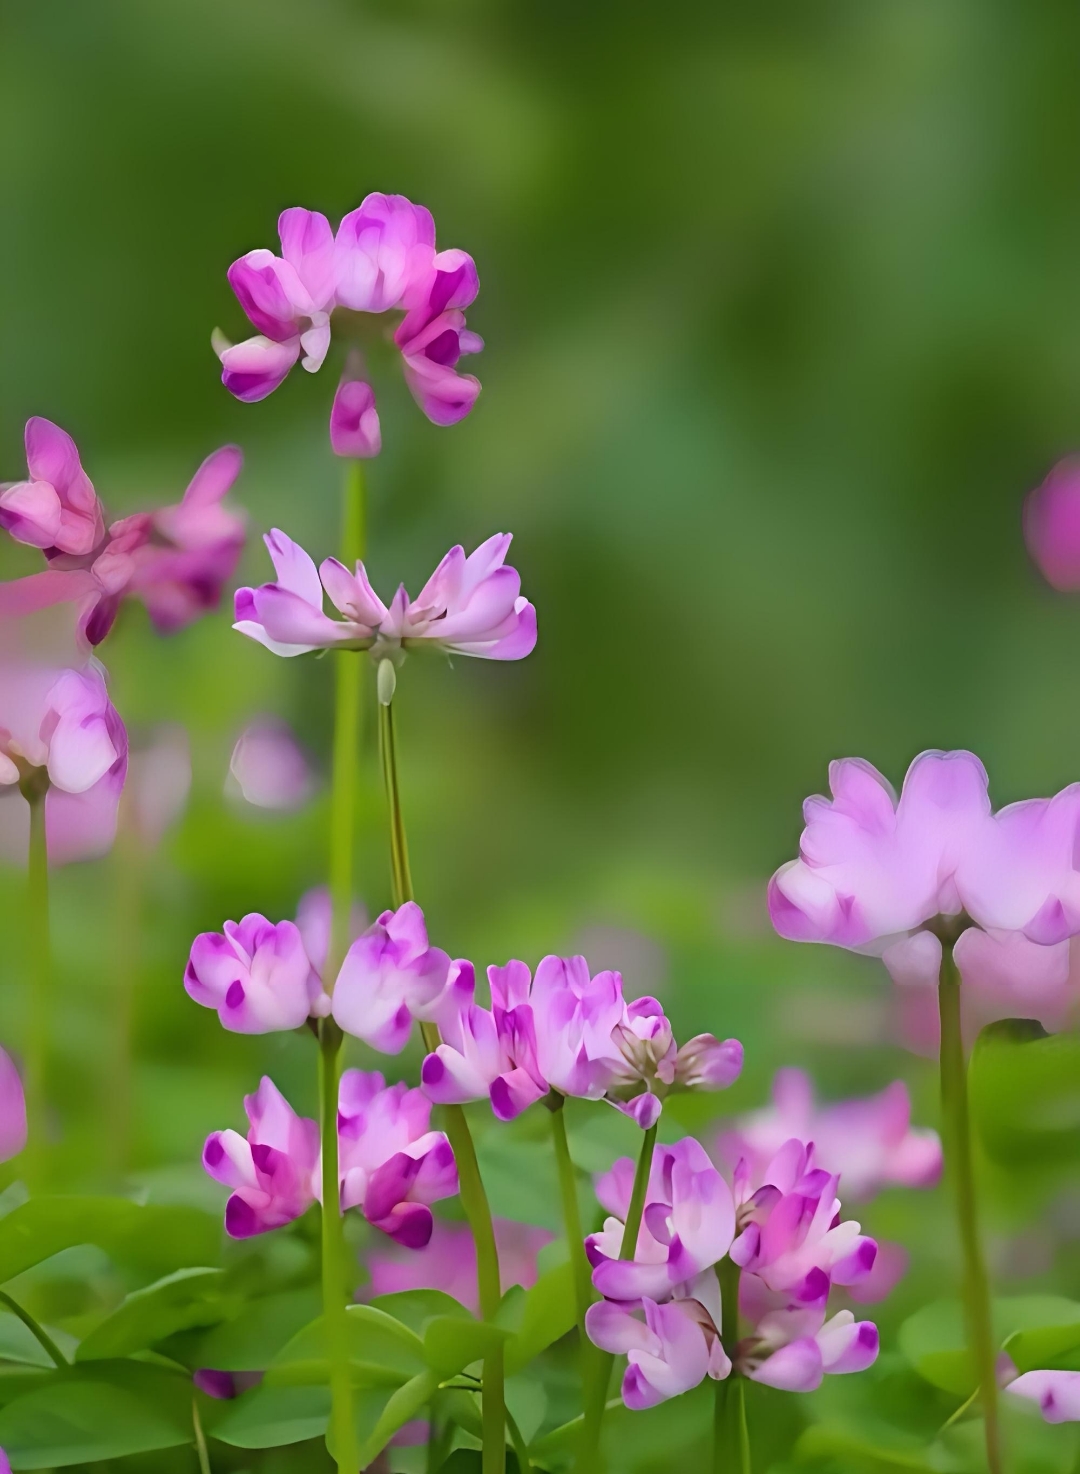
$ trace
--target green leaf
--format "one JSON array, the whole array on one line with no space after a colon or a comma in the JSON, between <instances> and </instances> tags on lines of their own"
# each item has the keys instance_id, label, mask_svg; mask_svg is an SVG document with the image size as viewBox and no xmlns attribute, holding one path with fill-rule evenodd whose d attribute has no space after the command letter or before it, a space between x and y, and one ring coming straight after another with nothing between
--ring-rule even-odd
<instances>
[{"instance_id":1,"label":"green leaf","mask_svg":"<svg viewBox=\"0 0 1080 1474\"><path fill-rule=\"evenodd\" d=\"M53 1370L54 1362L27 1326L14 1315L0 1312L0 1361ZM47 1326L43 1326L62 1352L70 1358L78 1344L77 1340L64 1331Z\"/></svg>"},{"instance_id":2,"label":"green leaf","mask_svg":"<svg viewBox=\"0 0 1080 1474\"><path fill-rule=\"evenodd\" d=\"M410 1329L422 1340L426 1326L435 1317L453 1316L470 1320L474 1318L469 1310L448 1294L434 1289L418 1289L374 1297L369 1303L369 1307L388 1315ZM352 1307L349 1313L354 1313L364 1307Z\"/></svg>"},{"instance_id":3,"label":"green leaf","mask_svg":"<svg viewBox=\"0 0 1080 1474\"><path fill-rule=\"evenodd\" d=\"M318 1316L321 1299L318 1289L307 1288L265 1297L249 1303L235 1318L214 1327L197 1343L197 1355L188 1363L226 1371L263 1371L295 1335Z\"/></svg>"},{"instance_id":4,"label":"green leaf","mask_svg":"<svg viewBox=\"0 0 1080 1474\"><path fill-rule=\"evenodd\" d=\"M910 1363L927 1381L957 1396L968 1397L975 1390L977 1379L973 1364L965 1348L964 1315L959 1301L937 1301L920 1309L899 1327L899 1347ZM1047 1347L1057 1347L1057 1355L1080 1345L1080 1304L1062 1297L1046 1295L998 1298L992 1305L995 1344L1005 1346L1021 1371L1046 1365L1037 1359Z\"/></svg>"},{"instance_id":5,"label":"green leaf","mask_svg":"<svg viewBox=\"0 0 1080 1474\"><path fill-rule=\"evenodd\" d=\"M525 1294L518 1331L506 1345L506 1371L509 1376L521 1370L538 1354L570 1331L577 1321L572 1265L566 1263L540 1277L535 1285Z\"/></svg>"},{"instance_id":6,"label":"green leaf","mask_svg":"<svg viewBox=\"0 0 1080 1474\"><path fill-rule=\"evenodd\" d=\"M418 1416L430 1401L437 1390L441 1379L438 1372L426 1369L399 1388L390 1396L372 1430L367 1436L361 1450L361 1469L372 1463L398 1429Z\"/></svg>"},{"instance_id":7,"label":"green leaf","mask_svg":"<svg viewBox=\"0 0 1080 1474\"><path fill-rule=\"evenodd\" d=\"M214 1423L211 1431L214 1438L235 1447L250 1449L270 1448L305 1441L325 1434L330 1414L330 1391L326 1385L283 1387L262 1385L243 1394L220 1421Z\"/></svg>"},{"instance_id":8,"label":"green leaf","mask_svg":"<svg viewBox=\"0 0 1080 1474\"><path fill-rule=\"evenodd\" d=\"M33 1198L0 1219L0 1283L6 1282L66 1248L93 1243L118 1261L155 1275L164 1275L193 1262L212 1264L220 1255L221 1227L217 1219L197 1209L182 1206L142 1205L114 1197L72 1197Z\"/></svg>"},{"instance_id":9,"label":"green leaf","mask_svg":"<svg viewBox=\"0 0 1080 1474\"><path fill-rule=\"evenodd\" d=\"M1049 1036L1034 1021L1011 1019L989 1025L979 1036L971 1063L970 1084L973 1117L986 1150L993 1159L1007 1166L1025 1166L1046 1162L1066 1164L1080 1160L1080 1034L1066 1033Z\"/></svg>"},{"instance_id":10,"label":"green leaf","mask_svg":"<svg viewBox=\"0 0 1080 1474\"><path fill-rule=\"evenodd\" d=\"M221 1294L222 1270L213 1268L191 1268L181 1270L129 1295L117 1309L90 1332L78 1348L75 1359L82 1361L124 1356L155 1345L178 1331L219 1322L228 1313L229 1303Z\"/></svg>"},{"instance_id":11,"label":"green leaf","mask_svg":"<svg viewBox=\"0 0 1080 1474\"><path fill-rule=\"evenodd\" d=\"M1058 1296L1024 1296L1027 1324L1012 1331L1004 1342L1005 1348L1020 1372L1053 1367L1080 1347L1080 1303Z\"/></svg>"},{"instance_id":12,"label":"green leaf","mask_svg":"<svg viewBox=\"0 0 1080 1474\"><path fill-rule=\"evenodd\" d=\"M447 1460L440 1466L438 1474L481 1474L483 1463L482 1453L478 1450L457 1449L452 1452ZM506 1449L506 1474L518 1474L519 1466L516 1454L512 1449Z\"/></svg>"},{"instance_id":13,"label":"green leaf","mask_svg":"<svg viewBox=\"0 0 1080 1474\"><path fill-rule=\"evenodd\" d=\"M424 1331L423 1350L428 1365L444 1379L450 1377L475 1361L481 1360L491 1351L506 1343L511 1333L501 1327L455 1316L438 1316L429 1321Z\"/></svg>"},{"instance_id":14,"label":"green leaf","mask_svg":"<svg viewBox=\"0 0 1080 1474\"><path fill-rule=\"evenodd\" d=\"M382 1309L372 1305L351 1305L347 1312L350 1364L354 1386L402 1385L426 1369L423 1341L415 1332ZM323 1317L318 1317L299 1331L273 1359L267 1370L267 1385L280 1386L326 1382L330 1379Z\"/></svg>"},{"instance_id":15,"label":"green leaf","mask_svg":"<svg viewBox=\"0 0 1080 1474\"><path fill-rule=\"evenodd\" d=\"M797 1441L795 1455L798 1460L808 1462L826 1459L842 1459L844 1468L853 1471L858 1468L919 1470L928 1472L934 1467L929 1461L929 1452L915 1437L909 1438L885 1425L871 1431L822 1423L806 1428Z\"/></svg>"},{"instance_id":16,"label":"green leaf","mask_svg":"<svg viewBox=\"0 0 1080 1474\"><path fill-rule=\"evenodd\" d=\"M158 1366L133 1362L103 1362L90 1367L73 1367L56 1372L0 1410L0 1444L6 1451L14 1469L40 1469L92 1462L175 1447L192 1442L190 1380Z\"/></svg>"}]
</instances>

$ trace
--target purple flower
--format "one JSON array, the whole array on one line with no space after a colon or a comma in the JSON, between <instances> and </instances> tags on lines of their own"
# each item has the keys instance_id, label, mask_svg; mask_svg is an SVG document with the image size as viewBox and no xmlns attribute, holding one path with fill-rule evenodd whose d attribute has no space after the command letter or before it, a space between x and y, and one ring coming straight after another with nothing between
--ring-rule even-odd
<instances>
[{"instance_id":1,"label":"purple flower","mask_svg":"<svg viewBox=\"0 0 1080 1474\"><path fill-rule=\"evenodd\" d=\"M1064 460L1054 467L1042 485L1028 496L1024 509L1024 533L1029 553L1044 577L1056 589L1063 592L1073 592L1080 588L1080 464L1075 460Z\"/></svg>"},{"instance_id":2,"label":"purple flower","mask_svg":"<svg viewBox=\"0 0 1080 1474\"><path fill-rule=\"evenodd\" d=\"M1017 1377L1011 1364L1012 1379L1004 1379L1005 1390L1011 1394L1037 1403L1046 1423L1080 1422L1080 1370L1032 1370Z\"/></svg>"},{"instance_id":3,"label":"purple flower","mask_svg":"<svg viewBox=\"0 0 1080 1474\"><path fill-rule=\"evenodd\" d=\"M838 1177L813 1166L813 1146L794 1138L783 1145L758 1180L744 1159L736 1170L734 1180L738 1235L731 1247L731 1259L743 1269L757 1275L770 1291L793 1292L821 1271L833 1282L840 1285L855 1284L869 1275L878 1251L874 1241L861 1235L858 1222L839 1220L840 1203L836 1196Z\"/></svg>"},{"instance_id":4,"label":"purple flower","mask_svg":"<svg viewBox=\"0 0 1080 1474\"><path fill-rule=\"evenodd\" d=\"M245 801L255 807L286 812L301 808L314 792L315 780L306 755L286 723L270 718L259 718L248 724L240 735L232 752L229 768L231 782Z\"/></svg>"},{"instance_id":5,"label":"purple flower","mask_svg":"<svg viewBox=\"0 0 1080 1474\"><path fill-rule=\"evenodd\" d=\"M450 550L414 601L401 586L388 608L373 591L362 562L351 573L336 559L325 559L318 571L309 555L277 529L265 538L277 575L277 582L236 591L234 628L282 656L294 656L337 646L371 650L374 658L399 658L409 649L432 648L482 658L512 661L530 654L536 643L536 609L520 593L520 575L504 563L512 537L497 533L466 557L460 545ZM343 618L335 619L324 614L323 591Z\"/></svg>"},{"instance_id":6,"label":"purple flower","mask_svg":"<svg viewBox=\"0 0 1080 1474\"><path fill-rule=\"evenodd\" d=\"M448 1294L479 1315L479 1300L475 1243L468 1225L435 1221L430 1242L421 1250L378 1252L370 1255L371 1293L376 1296L417 1289L432 1288ZM554 1237L546 1230L496 1217L494 1224L502 1284L506 1289L517 1284L528 1290L537 1280L539 1251Z\"/></svg>"},{"instance_id":7,"label":"purple flower","mask_svg":"<svg viewBox=\"0 0 1080 1474\"><path fill-rule=\"evenodd\" d=\"M593 1284L602 1295L614 1300L669 1299L679 1285L712 1268L730 1250L735 1231L735 1209L731 1191L698 1141L688 1137L670 1147L659 1147L655 1155L648 1188L642 1226L633 1260L619 1259L633 1169L629 1159L622 1159L597 1189L603 1203L619 1214L606 1220L603 1231L586 1238L586 1250L593 1267Z\"/></svg>"},{"instance_id":8,"label":"purple flower","mask_svg":"<svg viewBox=\"0 0 1080 1474\"><path fill-rule=\"evenodd\" d=\"M332 928L332 899L327 887L315 887L304 893L298 904L296 920L310 964L317 978L322 979L327 964ZM354 941L368 926L367 911L361 903L354 901L350 909L348 936Z\"/></svg>"},{"instance_id":9,"label":"purple flower","mask_svg":"<svg viewBox=\"0 0 1080 1474\"><path fill-rule=\"evenodd\" d=\"M622 1385L623 1403L632 1410L643 1410L694 1388L707 1376L722 1381L732 1369L716 1328L720 1318L718 1286L711 1273L701 1284L716 1303L711 1310L692 1296L659 1303L645 1296L637 1308L605 1300L588 1307L585 1327L592 1343L613 1354L627 1356L628 1364Z\"/></svg>"},{"instance_id":10,"label":"purple flower","mask_svg":"<svg viewBox=\"0 0 1080 1474\"><path fill-rule=\"evenodd\" d=\"M479 282L472 258L460 250L435 252L435 225L429 212L401 196L373 193L342 219L335 237L325 216L299 208L288 209L279 217L280 258L264 248L250 252L232 265L228 276L241 306L260 335L234 346L216 332L212 341L223 366L222 381L231 392L246 403L261 400L276 389L302 354L304 369L317 372L328 352L334 308L365 314L403 313L394 338L402 354L406 382L424 413L437 425L452 424L469 412L481 388L476 378L457 374L458 359L483 348L482 340L465 329L463 311L476 297ZM339 387L331 417L331 442L337 454L357 456L377 455L381 441L373 391L359 375L351 372Z\"/></svg>"},{"instance_id":11,"label":"purple flower","mask_svg":"<svg viewBox=\"0 0 1080 1474\"><path fill-rule=\"evenodd\" d=\"M261 1033L300 1028L310 1016L321 1016L329 1012L329 1003L305 949L299 928L291 920L273 924L256 912L238 922L226 921L223 933L202 933L193 941L184 979L185 990L200 1004L216 1009L225 1028L242 1033Z\"/></svg>"},{"instance_id":12,"label":"purple flower","mask_svg":"<svg viewBox=\"0 0 1080 1474\"><path fill-rule=\"evenodd\" d=\"M25 1098L21 1077L14 1063L8 1054L0 1047L0 1162L8 1160L18 1155L27 1145L27 1122Z\"/></svg>"},{"instance_id":13,"label":"purple flower","mask_svg":"<svg viewBox=\"0 0 1080 1474\"><path fill-rule=\"evenodd\" d=\"M825 1375L859 1372L868 1368L876 1361L879 1349L879 1338L876 1326L870 1321L856 1322L852 1311L841 1310L812 1333L785 1340L785 1314L781 1312L766 1317L756 1326L752 1346L740 1368L750 1379L781 1390L809 1393L819 1387Z\"/></svg>"},{"instance_id":14,"label":"purple flower","mask_svg":"<svg viewBox=\"0 0 1080 1474\"><path fill-rule=\"evenodd\" d=\"M876 1095L848 1100L820 1108L815 1104L812 1084L805 1072L790 1068L778 1071L773 1082L771 1106L741 1118L717 1139L719 1158L731 1171L745 1158L750 1178L763 1183L770 1162L791 1137L813 1142L815 1162L839 1176L846 1197L866 1200L887 1184L926 1187L936 1184L942 1168L942 1151L937 1132L910 1128L911 1103L906 1085L898 1080Z\"/></svg>"},{"instance_id":15,"label":"purple flower","mask_svg":"<svg viewBox=\"0 0 1080 1474\"><path fill-rule=\"evenodd\" d=\"M445 952L429 946L423 914L416 902L408 902L396 911L385 911L350 947L334 985L332 1001L333 1016L342 1029L385 1053L398 1054L407 1042L413 1019L432 1020L450 975L451 960Z\"/></svg>"},{"instance_id":16,"label":"purple flower","mask_svg":"<svg viewBox=\"0 0 1080 1474\"><path fill-rule=\"evenodd\" d=\"M203 1166L212 1178L234 1189L226 1205L225 1228L230 1237L244 1238L280 1227L302 1215L314 1200L314 1177L319 1155L319 1132L317 1122L297 1116L269 1078L264 1076L256 1094L245 1097L244 1104L251 1125L246 1139L233 1130L214 1132L208 1137L203 1150Z\"/></svg>"},{"instance_id":17,"label":"purple flower","mask_svg":"<svg viewBox=\"0 0 1080 1474\"><path fill-rule=\"evenodd\" d=\"M261 1370L229 1372L205 1368L201 1368L194 1371L192 1379L195 1387L209 1397L216 1400L232 1400L262 1381L264 1374Z\"/></svg>"},{"instance_id":18,"label":"purple flower","mask_svg":"<svg viewBox=\"0 0 1080 1474\"><path fill-rule=\"evenodd\" d=\"M5 824L20 841L28 833L29 807L16 794L28 783L45 788L45 821L50 863L60 864L105 853L115 838L118 806L127 771L128 745L125 727L109 699L103 671L94 663L79 669L60 669L14 660L0 663L0 797L7 791L22 813L5 816Z\"/></svg>"},{"instance_id":19,"label":"purple flower","mask_svg":"<svg viewBox=\"0 0 1080 1474\"><path fill-rule=\"evenodd\" d=\"M104 510L81 466L75 444L65 432L47 420L34 417L26 426L27 455L32 477L48 472L59 478L56 484L37 479L8 488L0 497L0 522L19 540L43 548L49 571L15 581L5 587L0 613L23 613L65 600L80 604L80 633L94 647L106 638L124 597L140 598L158 630L171 634L218 604L223 586L234 570L244 543L244 519L221 504L240 471L243 454L231 445L211 454L197 470L180 503L127 517L105 528Z\"/></svg>"},{"instance_id":20,"label":"purple flower","mask_svg":"<svg viewBox=\"0 0 1080 1474\"><path fill-rule=\"evenodd\" d=\"M387 1088L383 1075L352 1069L343 1073L339 1095L339 1161L342 1211L358 1206L366 1219L404 1247L419 1249L429 1244L434 1220L429 1204L458 1193L458 1181L453 1152L444 1133L429 1130L431 1105L418 1089L409 1089L402 1081Z\"/></svg>"}]
</instances>

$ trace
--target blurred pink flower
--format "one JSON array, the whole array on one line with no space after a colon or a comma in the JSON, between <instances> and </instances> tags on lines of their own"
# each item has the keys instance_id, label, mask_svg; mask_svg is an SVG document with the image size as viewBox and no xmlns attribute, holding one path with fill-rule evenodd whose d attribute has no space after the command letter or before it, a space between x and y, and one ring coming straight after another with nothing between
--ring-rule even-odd
<instances>
[{"instance_id":1,"label":"blurred pink flower","mask_svg":"<svg viewBox=\"0 0 1080 1474\"><path fill-rule=\"evenodd\" d=\"M512 539L507 533L493 536L466 557L460 545L450 550L414 601L401 585L388 608L374 593L362 562L351 573L337 559L325 559L318 571L308 553L276 529L264 539L278 576L276 582L236 591L234 628L281 656L294 656L336 646L371 650L374 659L397 658L410 649L437 648L453 653L496 660L518 660L532 652L536 642L535 607L520 595L520 576L504 562ZM331 619L323 610L323 590L344 619Z\"/></svg>"},{"instance_id":2,"label":"blurred pink flower","mask_svg":"<svg viewBox=\"0 0 1080 1474\"><path fill-rule=\"evenodd\" d=\"M25 1098L21 1077L11 1057L0 1047L0 1162L9 1160L23 1151L27 1141L27 1122Z\"/></svg>"},{"instance_id":3,"label":"blurred pink flower","mask_svg":"<svg viewBox=\"0 0 1080 1474\"><path fill-rule=\"evenodd\" d=\"M217 1131L208 1136L203 1153L203 1166L210 1176L234 1190L226 1205L225 1228L230 1237L244 1238L280 1227L301 1216L315 1199L313 1177L319 1157L319 1130L316 1121L298 1117L268 1077L263 1077L257 1092L243 1099L250 1126L246 1139L233 1130Z\"/></svg>"},{"instance_id":4,"label":"blurred pink flower","mask_svg":"<svg viewBox=\"0 0 1080 1474\"><path fill-rule=\"evenodd\" d=\"M145 741L130 750L126 803L129 807L136 831L146 846L153 847L159 844L167 831L183 812L189 795L192 775L189 743L186 730L178 724L168 724L156 728Z\"/></svg>"},{"instance_id":5,"label":"blurred pink flower","mask_svg":"<svg viewBox=\"0 0 1080 1474\"><path fill-rule=\"evenodd\" d=\"M371 1293L375 1296L416 1289L431 1288L445 1292L479 1315L479 1300L475 1242L467 1224L452 1224L436 1220L429 1244L419 1251L400 1252L379 1250L370 1255ZM554 1236L543 1229L504 1219L495 1219L494 1228L499 1257L501 1282L505 1290L514 1285L531 1288L538 1276L537 1258L540 1251Z\"/></svg>"},{"instance_id":6,"label":"blurred pink flower","mask_svg":"<svg viewBox=\"0 0 1080 1474\"><path fill-rule=\"evenodd\" d=\"M845 1198L865 1200L890 1183L916 1187L932 1186L940 1177L943 1155L937 1132L910 1128L911 1106L907 1086L898 1080L876 1095L817 1106L810 1077L796 1068L778 1070L773 1082L771 1106L741 1117L716 1140L719 1160L732 1172L744 1158L751 1178L763 1182L765 1170L787 1140L795 1138L814 1143L814 1161L829 1172L838 1174Z\"/></svg>"},{"instance_id":7,"label":"blurred pink flower","mask_svg":"<svg viewBox=\"0 0 1080 1474\"><path fill-rule=\"evenodd\" d=\"M246 726L236 743L230 761L228 791L234 784L241 797L252 806L279 811L291 811L302 807L313 794L315 778L306 755L286 723L272 718L257 718Z\"/></svg>"},{"instance_id":8,"label":"blurred pink flower","mask_svg":"<svg viewBox=\"0 0 1080 1474\"><path fill-rule=\"evenodd\" d=\"M316 887L305 892L298 903L296 920L311 966L317 977L321 979L326 966L331 937L332 915L331 896L328 887ZM356 940L368 925L367 911L361 902L354 901L350 909L349 926L349 939Z\"/></svg>"},{"instance_id":9,"label":"blurred pink flower","mask_svg":"<svg viewBox=\"0 0 1080 1474\"><path fill-rule=\"evenodd\" d=\"M299 358L310 373L319 370L331 343L331 317L336 308L363 314L403 313L394 338L402 354L405 379L419 406L434 423L447 426L466 416L481 389L477 379L457 372L459 357L482 350L483 340L466 329L462 309L473 303L479 287L473 258L458 250L435 252L435 225L429 212L399 195L372 194L342 219L335 236L325 215L294 206L279 217L280 258L265 248L250 252L230 266L228 276L238 301L259 335L233 346L218 332L212 339L223 368L222 381L236 397L246 402L262 400L280 385ZM331 417L331 446L340 455L367 457L378 454L382 440L372 388L354 370L338 388Z\"/></svg>"},{"instance_id":10,"label":"blurred pink flower","mask_svg":"<svg viewBox=\"0 0 1080 1474\"><path fill-rule=\"evenodd\" d=\"M755 1327L755 1344L745 1363L745 1374L751 1379L780 1390L809 1393L819 1387L825 1374L844 1374L866 1370L876 1361L879 1350L878 1328L870 1321L857 1322L851 1310L841 1310L810 1333L786 1339L782 1312L766 1318Z\"/></svg>"},{"instance_id":11,"label":"blurred pink flower","mask_svg":"<svg viewBox=\"0 0 1080 1474\"><path fill-rule=\"evenodd\" d=\"M1040 1408L1044 1421L1051 1424L1080 1421L1080 1370L1033 1370L1018 1376L1007 1356L1003 1353L1001 1361L1008 1363L1008 1367L1001 1379L1006 1392L1036 1403Z\"/></svg>"},{"instance_id":12,"label":"blurred pink flower","mask_svg":"<svg viewBox=\"0 0 1080 1474\"><path fill-rule=\"evenodd\" d=\"M11 582L0 593L0 614L23 614L64 599L80 604L80 629L91 647L106 638L124 597L141 598L155 626L164 633L175 632L218 604L222 588L234 570L244 541L244 520L221 504L243 465L240 449L228 445L209 456L196 472L180 503L124 518L105 528L104 510L82 468L74 441L54 423L36 416L26 426L27 457L32 479L0 493L0 523L18 540L42 548L50 570Z\"/></svg>"},{"instance_id":13,"label":"blurred pink flower","mask_svg":"<svg viewBox=\"0 0 1080 1474\"><path fill-rule=\"evenodd\" d=\"M429 1243L434 1225L430 1204L458 1193L457 1171L452 1150L445 1133L430 1130L430 1104L419 1091L399 1082L388 1088L381 1073L346 1069L340 1083L338 1121L341 1210L358 1207L369 1221L405 1248L420 1249Z\"/></svg>"},{"instance_id":14,"label":"blurred pink flower","mask_svg":"<svg viewBox=\"0 0 1080 1474\"><path fill-rule=\"evenodd\" d=\"M714 1276L704 1277L693 1287L714 1304L704 1304L688 1292L686 1296L659 1304L646 1295L636 1305L603 1300L588 1307L585 1326L591 1342L614 1355L627 1355L628 1363L621 1388L624 1405L632 1410L643 1410L697 1387L706 1376L722 1381L731 1372L731 1362L717 1332L720 1319L719 1290Z\"/></svg>"},{"instance_id":15,"label":"blurred pink flower","mask_svg":"<svg viewBox=\"0 0 1080 1474\"><path fill-rule=\"evenodd\" d=\"M1080 462L1072 458L1058 463L1039 487L1028 495L1024 508L1023 521L1025 538L1030 555L1047 581L1056 589L1063 592L1074 592L1080 589Z\"/></svg>"},{"instance_id":16,"label":"blurred pink flower","mask_svg":"<svg viewBox=\"0 0 1080 1474\"><path fill-rule=\"evenodd\" d=\"M222 933L202 933L194 939L184 977L184 988L196 1002L216 1010L224 1027L236 1032L255 1034L299 1028L310 1018L328 1014L330 1002L309 959L298 927L291 920L273 924L256 912L237 922L227 921Z\"/></svg>"},{"instance_id":17,"label":"blurred pink flower","mask_svg":"<svg viewBox=\"0 0 1080 1474\"><path fill-rule=\"evenodd\" d=\"M415 902L409 902L394 911L385 911L350 947L333 988L332 1013L340 1028L384 1053L397 1054L405 1047L414 1019L432 1020L450 976L451 961L447 953L429 945L423 912Z\"/></svg>"}]
</instances>

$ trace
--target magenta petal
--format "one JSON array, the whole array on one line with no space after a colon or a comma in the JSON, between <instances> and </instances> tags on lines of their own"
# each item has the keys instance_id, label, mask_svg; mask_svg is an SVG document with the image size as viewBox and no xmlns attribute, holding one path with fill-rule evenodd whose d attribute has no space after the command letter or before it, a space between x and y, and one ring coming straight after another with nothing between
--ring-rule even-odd
<instances>
[{"instance_id":1,"label":"magenta petal","mask_svg":"<svg viewBox=\"0 0 1080 1474\"><path fill-rule=\"evenodd\" d=\"M342 457L369 458L377 456L381 449L381 428L373 389L365 381L352 379L343 381L337 389L332 407L330 421L330 440L334 453Z\"/></svg>"},{"instance_id":2,"label":"magenta petal","mask_svg":"<svg viewBox=\"0 0 1080 1474\"><path fill-rule=\"evenodd\" d=\"M19 1073L9 1055L0 1047L0 1161L6 1161L17 1155L24 1149L27 1139L27 1118L24 1091Z\"/></svg>"}]
</instances>

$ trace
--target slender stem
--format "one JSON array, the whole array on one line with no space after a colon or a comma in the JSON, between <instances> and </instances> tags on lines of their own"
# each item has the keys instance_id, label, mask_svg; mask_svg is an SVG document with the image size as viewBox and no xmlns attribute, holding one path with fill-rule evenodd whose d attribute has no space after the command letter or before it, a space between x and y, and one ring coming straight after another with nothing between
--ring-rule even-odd
<instances>
[{"instance_id":1,"label":"slender stem","mask_svg":"<svg viewBox=\"0 0 1080 1474\"><path fill-rule=\"evenodd\" d=\"M114 1182L121 1183L130 1167L133 1113L133 1043L138 983L142 962L142 932L143 890L147 856L134 823L128 792L121 799L117 837L113 855L114 879L113 933L115 944L113 991L113 1039L107 1086L109 1171Z\"/></svg>"},{"instance_id":2,"label":"slender stem","mask_svg":"<svg viewBox=\"0 0 1080 1474\"><path fill-rule=\"evenodd\" d=\"M745 1405L744 1380L734 1365L727 1379L716 1383L714 1398L714 1423L713 1474L750 1474L751 1465ZM728 1256L716 1268L720 1284L722 1316L721 1338L722 1344L731 1361L735 1364L739 1337L739 1301L740 1269Z\"/></svg>"},{"instance_id":3,"label":"slender stem","mask_svg":"<svg viewBox=\"0 0 1080 1474\"><path fill-rule=\"evenodd\" d=\"M322 1153L322 1272L323 1314L328 1358L330 1367L331 1409L329 1432L333 1456L341 1474L354 1474L359 1466L359 1453L353 1421L346 1304L345 1245L339 1199L337 1126L339 1074L342 1033L332 1018L319 1022L319 1082Z\"/></svg>"},{"instance_id":4,"label":"slender stem","mask_svg":"<svg viewBox=\"0 0 1080 1474\"><path fill-rule=\"evenodd\" d=\"M361 681L363 666L359 653L342 651L335 658L335 711L333 741L330 828L330 885L332 904L332 934L326 984L330 990L349 943L349 919L353 896L358 758L361 736ZM362 462L348 461L343 496L341 544L341 559L349 569L363 556L365 487Z\"/></svg>"},{"instance_id":5,"label":"slender stem","mask_svg":"<svg viewBox=\"0 0 1080 1474\"><path fill-rule=\"evenodd\" d=\"M50 1035L49 1025L53 971L50 929L49 876L45 819L45 795L44 791L30 796L30 828L28 862L27 918L29 930L31 963L27 1065L27 1096L29 1127L28 1179L33 1190L40 1191L44 1185L48 1155L47 1084Z\"/></svg>"},{"instance_id":6,"label":"slender stem","mask_svg":"<svg viewBox=\"0 0 1080 1474\"><path fill-rule=\"evenodd\" d=\"M517 1423L507 1408L505 1415L506 1426L518 1460L520 1474L531 1474L533 1466L530 1460L528 1446Z\"/></svg>"},{"instance_id":7,"label":"slender stem","mask_svg":"<svg viewBox=\"0 0 1080 1474\"><path fill-rule=\"evenodd\" d=\"M988 1279L980 1241L969 1110L967 1072L961 1031L960 978L950 941L943 942L939 984L941 1102L946 1165L952 1184L964 1265L964 1292L968 1340L978 1379L983 1410L988 1474L1001 1474L1003 1467L995 1372L995 1353Z\"/></svg>"},{"instance_id":8,"label":"slender stem","mask_svg":"<svg viewBox=\"0 0 1080 1474\"><path fill-rule=\"evenodd\" d=\"M551 1092L547 1100L550 1112L564 1223L573 1270L578 1319L583 1347L585 1343L584 1321L586 1312L593 1299L590 1268L585 1251L577 1189L576 1174L569 1147L564 1118L564 1097L557 1092Z\"/></svg>"},{"instance_id":9,"label":"slender stem","mask_svg":"<svg viewBox=\"0 0 1080 1474\"><path fill-rule=\"evenodd\" d=\"M379 704L379 726L383 773L389 813L391 863L394 903L397 908L414 896L409 862L407 838L401 809L396 738L392 701Z\"/></svg>"},{"instance_id":10,"label":"slender stem","mask_svg":"<svg viewBox=\"0 0 1080 1474\"><path fill-rule=\"evenodd\" d=\"M199 1413L197 1400L193 1395L192 1404L192 1419L195 1445L197 1452L200 1474L212 1474L207 1444Z\"/></svg>"},{"instance_id":11,"label":"slender stem","mask_svg":"<svg viewBox=\"0 0 1080 1474\"><path fill-rule=\"evenodd\" d=\"M7 1293L0 1289L0 1301L26 1326L48 1355L58 1369L70 1364L52 1339L31 1314Z\"/></svg>"},{"instance_id":12,"label":"slender stem","mask_svg":"<svg viewBox=\"0 0 1080 1474\"><path fill-rule=\"evenodd\" d=\"M593 1374L584 1389L584 1411L581 1436L574 1468L575 1474L597 1474L604 1468L601 1446L602 1425L614 1361L612 1353L605 1353L595 1359ZM620 1260L633 1259L641 1225L657 1135L657 1125L644 1132L620 1249Z\"/></svg>"}]
</instances>

